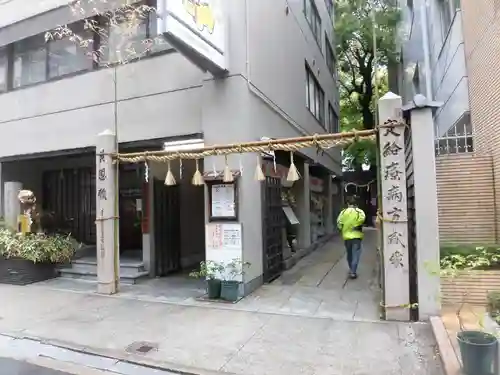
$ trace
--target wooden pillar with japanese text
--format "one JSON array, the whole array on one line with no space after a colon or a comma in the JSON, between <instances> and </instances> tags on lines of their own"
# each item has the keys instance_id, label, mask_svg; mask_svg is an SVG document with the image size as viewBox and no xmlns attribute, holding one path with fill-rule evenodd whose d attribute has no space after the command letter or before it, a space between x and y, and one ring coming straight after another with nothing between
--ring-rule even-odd
<instances>
[{"instance_id":1,"label":"wooden pillar with japanese text","mask_svg":"<svg viewBox=\"0 0 500 375\"><path fill-rule=\"evenodd\" d=\"M98 135L96 147L96 234L98 293L110 295L118 292L119 280L119 258L118 243L119 239L118 230L118 218L116 210L117 202L117 194L116 167L113 163L111 154L116 152L116 136L111 130L106 130Z\"/></svg>"},{"instance_id":2,"label":"wooden pillar with japanese text","mask_svg":"<svg viewBox=\"0 0 500 375\"><path fill-rule=\"evenodd\" d=\"M410 317L409 310L410 297L409 286L408 239L408 216L406 182L406 170L404 126L402 122L402 101L401 97L390 92L380 98L378 106L380 123L379 137L381 201L380 214L382 218L380 225L381 229L381 243L383 255L384 289L385 298L383 302L385 309L385 316L387 320L408 321Z\"/></svg>"}]
</instances>

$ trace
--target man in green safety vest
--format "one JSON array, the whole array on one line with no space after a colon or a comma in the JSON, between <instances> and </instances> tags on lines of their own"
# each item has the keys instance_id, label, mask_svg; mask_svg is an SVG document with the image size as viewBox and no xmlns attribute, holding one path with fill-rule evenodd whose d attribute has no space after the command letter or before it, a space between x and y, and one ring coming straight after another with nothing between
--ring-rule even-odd
<instances>
[{"instance_id":1,"label":"man in green safety vest","mask_svg":"<svg viewBox=\"0 0 500 375\"><path fill-rule=\"evenodd\" d=\"M340 213L337 219L337 225L342 234L344 240L347 253L347 260L349 268L349 276L352 280L357 278L357 270L361 254L363 234L362 227L366 218L364 211L358 208L354 197L348 197L347 202L349 206Z\"/></svg>"}]
</instances>

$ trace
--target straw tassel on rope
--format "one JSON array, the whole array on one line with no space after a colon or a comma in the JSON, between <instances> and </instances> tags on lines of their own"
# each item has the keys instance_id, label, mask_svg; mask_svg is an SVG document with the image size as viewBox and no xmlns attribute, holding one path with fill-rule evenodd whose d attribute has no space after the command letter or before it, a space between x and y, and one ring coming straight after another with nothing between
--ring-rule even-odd
<instances>
[{"instance_id":1,"label":"straw tassel on rope","mask_svg":"<svg viewBox=\"0 0 500 375\"><path fill-rule=\"evenodd\" d=\"M165 185L168 186L172 186L176 185L176 181L174 176L171 170L171 162L172 161L168 160L167 165L168 165L168 169L165 180Z\"/></svg>"},{"instance_id":2,"label":"straw tassel on rope","mask_svg":"<svg viewBox=\"0 0 500 375\"><path fill-rule=\"evenodd\" d=\"M298 171L296 165L295 167L294 160L293 151L291 151L290 154L291 162L288 173L287 177L287 181L297 181L300 179L300 175Z\"/></svg>"},{"instance_id":3,"label":"straw tassel on rope","mask_svg":"<svg viewBox=\"0 0 500 375\"><path fill-rule=\"evenodd\" d=\"M265 180L265 176L262 169L261 160L260 156L258 156L257 159L257 163L254 178L258 181L263 181Z\"/></svg>"},{"instance_id":4,"label":"straw tassel on rope","mask_svg":"<svg viewBox=\"0 0 500 375\"><path fill-rule=\"evenodd\" d=\"M225 157L225 164L223 178L223 182L233 182L234 180L233 174L228 164L227 154Z\"/></svg>"},{"instance_id":5,"label":"straw tassel on rope","mask_svg":"<svg viewBox=\"0 0 500 375\"><path fill-rule=\"evenodd\" d=\"M199 169L199 159L196 159L196 170L193 176L192 180L192 184L196 186L200 186L204 185L204 180L202 175Z\"/></svg>"}]
</instances>

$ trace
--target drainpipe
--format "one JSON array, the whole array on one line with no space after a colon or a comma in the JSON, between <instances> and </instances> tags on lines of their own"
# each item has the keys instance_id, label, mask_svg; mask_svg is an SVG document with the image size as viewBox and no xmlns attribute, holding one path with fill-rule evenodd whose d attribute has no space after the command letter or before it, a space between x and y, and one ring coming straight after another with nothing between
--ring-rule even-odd
<instances>
[{"instance_id":1,"label":"drainpipe","mask_svg":"<svg viewBox=\"0 0 500 375\"><path fill-rule=\"evenodd\" d=\"M424 54L424 66L426 81L426 95L427 99L431 101L433 100L432 87L432 73L430 59L429 36L428 31L427 8L427 0L421 0L420 13L420 18L422 34L422 42Z\"/></svg>"}]
</instances>

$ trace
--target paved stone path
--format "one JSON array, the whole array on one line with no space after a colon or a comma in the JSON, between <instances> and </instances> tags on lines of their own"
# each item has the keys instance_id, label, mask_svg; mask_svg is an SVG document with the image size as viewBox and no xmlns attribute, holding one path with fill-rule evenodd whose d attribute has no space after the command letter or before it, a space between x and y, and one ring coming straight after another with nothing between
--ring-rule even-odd
<instances>
[{"instance_id":1,"label":"paved stone path","mask_svg":"<svg viewBox=\"0 0 500 375\"><path fill-rule=\"evenodd\" d=\"M66 291L54 289L54 284L23 287L0 285L0 295L5 303L0 304L0 331L19 337L42 337L45 344L54 344L115 358L114 361L124 360L201 374L211 371L245 375L407 375L441 375L442 371L435 353L435 345L429 325L421 323L393 323L376 321L378 298L374 281L375 253L368 238L358 280L345 282L347 270L340 241L331 243L307 257L275 283L266 286L236 305L202 303L188 297L174 303L165 291L162 296L128 292L116 297L106 297L83 291ZM127 349L141 341L155 349L143 354L132 353ZM103 359L100 369L108 370L108 359Z\"/></svg>"}]
</instances>

